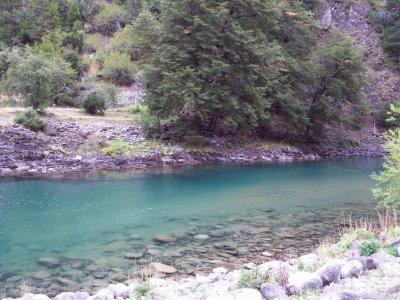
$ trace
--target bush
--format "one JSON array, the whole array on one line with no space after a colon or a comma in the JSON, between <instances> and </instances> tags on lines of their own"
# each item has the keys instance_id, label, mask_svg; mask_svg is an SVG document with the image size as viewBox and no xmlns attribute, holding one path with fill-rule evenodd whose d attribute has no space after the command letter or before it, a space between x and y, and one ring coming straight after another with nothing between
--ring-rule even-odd
<instances>
[{"instance_id":1,"label":"bush","mask_svg":"<svg viewBox=\"0 0 400 300\"><path fill-rule=\"evenodd\" d=\"M400 106L400 102L399 101L396 101L392 102L385 102L380 104L380 105L374 113L377 124L388 128L399 127L400 127L400 114L399 110Z\"/></svg>"},{"instance_id":2,"label":"bush","mask_svg":"<svg viewBox=\"0 0 400 300\"><path fill-rule=\"evenodd\" d=\"M268 272L267 274L263 274L259 269L256 269L252 270L246 270L242 272L238 283L238 288L250 288L259 290L262 283L268 281L269 277Z\"/></svg>"},{"instance_id":3,"label":"bush","mask_svg":"<svg viewBox=\"0 0 400 300\"><path fill-rule=\"evenodd\" d=\"M93 92L83 98L82 101L82 107L85 112L92 115L100 114L104 114L107 108L106 107L106 101L103 95L100 94L96 92Z\"/></svg>"},{"instance_id":4,"label":"bush","mask_svg":"<svg viewBox=\"0 0 400 300\"><path fill-rule=\"evenodd\" d=\"M93 53L99 50L102 46L102 38L101 34L97 33L89 35L86 35L84 42L83 49L84 52L89 53Z\"/></svg>"},{"instance_id":5,"label":"bush","mask_svg":"<svg viewBox=\"0 0 400 300\"><path fill-rule=\"evenodd\" d=\"M15 119L16 123L21 125L26 128L36 132L41 130L45 127L45 122L41 119L40 118L37 112L36 112L32 109L28 109Z\"/></svg>"},{"instance_id":6,"label":"bush","mask_svg":"<svg viewBox=\"0 0 400 300\"><path fill-rule=\"evenodd\" d=\"M134 70L134 66L130 59L129 55L125 53L114 52L110 52L106 57L104 61L103 69L102 73L105 79L109 79L113 82L119 85L129 85L133 82Z\"/></svg>"},{"instance_id":7,"label":"bush","mask_svg":"<svg viewBox=\"0 0 400 300\"><path fill-rule=\"evenodd\" d=\"M152 286L149 282L143 282L143 283L135 287L132 292L131 299L134 300L138 299L142 299L145 297L150 297L153 293L154 288Z\"/></svg>"},{"instance_id":8,"label":"bush","mask_svg":"<svg viewBox=\"0 0 400 300\"><path fill-rule=\"evenodd\" d=\"M380 247L380 244L378 240L375 239L373 240L364 241L360 247L359 251L361 256L369 256L377 252Z\"/></svg>"},{"instance_id":9,"label":"bush","mask_svg":"<svg viewBox=\"0 0 400 300\"><path fill-rule=\"evenodd\" d=\"M114 33L119 30L124 23L127 17L127 13L121 6L113 4L105 6L95 17L94 21L94 25L97 31L105 35L111 36Z\"/></svg>"},{"instance_id":10,"label":"bush","mask_svg":"<svg viewBox=\"0 0 400 300\"><path fill-rule=\"evenodd\" d=\"M396 248L391 247L389 248L384 248L384 251L388 254L396 257L397 255L398 257L398 252Z\"/></svg>"}]
</instances>

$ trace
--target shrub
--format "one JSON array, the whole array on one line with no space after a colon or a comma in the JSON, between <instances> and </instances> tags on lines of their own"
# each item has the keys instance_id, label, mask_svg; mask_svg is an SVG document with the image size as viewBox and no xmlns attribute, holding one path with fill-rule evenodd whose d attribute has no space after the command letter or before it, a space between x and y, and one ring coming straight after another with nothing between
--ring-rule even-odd
<instances>
[{"instance_id":1,"label":"shrub","mask_svg":"<svg viewBox=\"0 0 400 300\"><path fill-rule=\"evenodd\" d=\"M103 95L100 94L96 92L93 92L83 98L82 101L82 107L86 113L93 115L98 114L104 114L104 113L106 109L106 101Z\"/></svg>"},{"instance_id":2,"label":"shrub","mask_svg":"<svg viewBox=\"0 0 400 300\"><path fill-rule=\"evenodd\" d=\"M269 278L269 274L264 274L258 269L254 269L252 270L248 270L242 271L238 284L238 288L250 288L257 289L259 290L262 283L267 282Z\"/></svg>"},{"instance_id":3,"label":"shrub","mask_svg":"<svg viewBox=\"0 0 400 300\"><path fill-rule=\"evenodd\" d=\"M97 31L105 35L109 35L110 36L121 28L121 25L124 24L127 17L127 14L123 7L115 4L111 4L103 7L103 8L95 17L94 21L94 25Z\"/></svg>"},{"instance_id":4,"label":"shrub","mask_svg":"<svg viewBox=\"0 0 400 300\"><path fill-rule=\"evenodd\" d=\"M393 102L387 102L381 103L374 113L377 124L388 128L399 127L400 127L400 113L399 109L400 107L400 103L399 101L395 101Z\"/></svg>"},{"instance_id":5,"label":"shrub","mask_svg":"<svg viewBox=\"0 0 400 300\"><path fill-rule=\"evenodd\" d=\"M390 247L392 248L384 248L384 251L388 254L396 257L397 255L398 257L398 252L396 248Z\"/></svg>"},{"instance_id":6,"label":"shrub","mask_svg":"<svg viewBox=\"0 0 400 300\"><path fill-rule=\"evenodd\" d=\"M134 70L134 66L130 59L129 55L125 53L114 52L110 52L105 59L102 73L104 77L119 85L130 85L133 81Z\"/></svg>"},{"instance_id":7,"label":"shrub","mask_svg":"<svg viewBox=\"0 0 400 300\"><path fill-rule=\"evenodd\" d=\"M360 247L359 249L360 255L367 256L371 255L377 252L380 247L380 244L378 240L374 239L372 240L368 240L363 242Z\"/></svg>"},{"instance_id":8,"label":"shrub","mask_svg":"<svg viewBox=\"0 0 400 300\"><path fill-rule=\"evenodd\" d=\"M15 119L16 123L21 125L26 128L36 132L41 130L45 127L45 122L39 117L37 112L32 109L28 109Z\"/></svg>"},{"instance_id":9,"label":"shrub","mask_svg":"<svg viewBox=\"0 0 400 300\"><path fill-rule=\"evenodd\" d=\"M143 282L143 283L134 288L132 292L131 298L132 300L141 299L144 297L151 296L153 292L153 288L149 282Z\"/></svg>"},{"instance_id":10,"label":"shrub","mask_svg":"<svg viewBox=\"0 0 400 300\"><path fill-rule=\"evenodd\" d=\"M103 38L102 38L101 34L97 33L89 35L88 34L85 38L83 46L83 51L88 53L92 53L98 51L102 46L103 41L102 43Z\"/></svg>"},{"instance_id":11,"label":"shrub","mask_svg":"<svg viewBox=\"0 0 400 300\"><path fill-rule=\"evenodd\" d=\"M359 146L359 142L355 140L349 139L342 139L339 143L340 146L344 148L354 148Z\"/></svg>"}]
</instances>

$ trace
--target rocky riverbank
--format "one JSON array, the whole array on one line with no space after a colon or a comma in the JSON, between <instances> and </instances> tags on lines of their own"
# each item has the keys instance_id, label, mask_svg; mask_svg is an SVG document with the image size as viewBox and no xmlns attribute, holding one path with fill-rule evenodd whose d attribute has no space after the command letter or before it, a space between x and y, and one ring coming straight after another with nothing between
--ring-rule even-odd
<instances>
[{"instance_id":1,"label":"rocky riverbank","mask_svg":"<svg viewBox=\"0 0 400 300\"><path fill-rule=\"evenodd\" d=\"M310 300L319 299L329 300L344 299L360 300L367 299L375 300L396 299L400 296L400 239L389 244L387 237L380 235L380 244L377 249L370 247L371 243L379 243L371 232L363 229L358 229L345 235L337 244L321 246L316 253L308 254L297 258L284 261L271 260L258 265L253 262L243 264L240 270L230 271L224 267L217 267L208 275L197 275L176 280L162 278L167 274L172 274L177 271L175 267L162 263L150 263L146 268L146 275L147 279L143 281L139 276L121 283L112 284L105 288L101 289L91 295L86 292L63 292L54 296L54 300L120 300L129 298L133 300L145 299L160 300L263 300L306 299ZM34 294L28 293L17 299L26 300L50 300L45 294ZM48 259L40 263L51 265L55 262ZM391 231L394 232L399 233L399 227ZM8 300L15 300L12 298L4 298Z\"/></svg>"},{"instance_id":2,"label":"rocky riverbank","mask_svg":"<svg viewBox=\"0 0 400 300\"><path fill-rule=\"evenodd\" d=\"M275 161L315 160L325 156L381 156L383 152L381 145L381 138L377 135L373 136L373 141L367 139L361 142L354 142L337 138L323 144L303 147L259 140L248 140L236 138L209 138L207 146L180 145L145 139L137 126L125 123L111 122L105 125L89 125L71 121L64 121L49 119L44 131L36 133L28 130L18 125L11 125L0 127L0 177L19 176L38 176L67 175L73 173L92 170L142 170L167 166L184 166L218 162L227 163L263 163Z\"/></svg>"}]
</instances>

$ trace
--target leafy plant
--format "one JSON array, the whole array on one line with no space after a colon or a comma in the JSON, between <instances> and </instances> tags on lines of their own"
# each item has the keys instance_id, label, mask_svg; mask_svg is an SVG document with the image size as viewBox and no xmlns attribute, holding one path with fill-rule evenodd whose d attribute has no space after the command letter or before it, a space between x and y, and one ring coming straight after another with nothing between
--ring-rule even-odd
<instances>
[{"instance_id":1,"label":"leafy plant","mask_svg":"<svg viewBox=\"0 0 400 300\"><path fill-rule=\"evenodd\" d=\"M32 109L28 109L15 119L16 123L21 125L26 128L36 132L41 130L45 127L45 122L41 119L36 111Z\"/></svg>"},{"instance_id":2,"label":"leafy plant","mask_svg":"<svg viewBox=\"0 0 400 300\"><path fill-rule=\"evenodd\" d=\"M377 183L377 187L373 191L374 197L379 200L378 207L389 210L391 212L396 215L400 212L400 129L398 128L393 130L389 130L385 135L386 139L386 143L384 147L387 153L383 167L383 171L377 174L373 174L372 177Z\"/></svg>"},{"instance_id":3,"label":"leafy plant","mask_svg":"<svg viewBox=\"0 0 400 300\"><path fill-rule=\"evenodd\" d=\"M131 295L130 299L133 300L143 299L141 298L143 297L151 297L151 296L153 293L153 289L152 285L148 282L146 281L139 285L134 288Z\"/></svg>"},{"instance_id":4,"label":"leafy plant","mask_svg":"<svg viewBox=\"0 0 400 300\"><path fill-rule=\"evenodd\" d=\"M260 270L256 268L257 269L242 271L240 278L237 284L238 288L247 288L260 289L261 284L267 281L268 281L269 277L268 272L267 274L263 274Z\"/></svg>"},{"instance_id":5,"label":"leafy plant","mask_svg":"<svg viewBox=\"0 0 400 300\"><path fill-rule=\"evenodd\" d=\"M104 77L111 80L115 83L121 85L128 85L133 82L134 70L134 66L130 59L129 55L125 53L114 52L110 52L105 59L103 67L102 73Z\"/></svg>"},{"instance_id":6,"label":"leafy plant","mask_svg":"<svg viewBox=\"0 0 400 300\"><path fill-rule=\"evenodd\" d=\"M369 256L375 253L379 250L380 246L380 244L378 240L374 239L370 240L368 240L363 242L360 247L359 249L360 255L367 256Z\"/></svg>"},{"instance_id":7,"label":"leafy plant","mask_svg":"<svg viewBox=\"0 0 400 300\"><path fill-rule=\"evenodd\" d=\"M81 105L85 112L92 115L99 114L104 114L107 108L106 105L106 101L103 95L100 94L96 92L93 92L88 95L84 97L83 98L81 104Z\"/></svg>"},{"instance_id":8,"label":"leafy plant","mask_svg":"<svg viewBox=\"0 0 400 300\"><path fill-rule=\"evenodd\" d=\"M343 147L344 148L354 148L359 146L359 142L355 140L349 139L342 139L339 143L339 145Z\"/></svg>"},{"instance_id":9,"label":"leafy plant","mask_svg":"<svg viewBox=\"0 0 400 300\"><path fill-rule=\"evenodd\" d=\"M110 36L121 28L121 27L126 21L127 14L123 7L115 4L109 4L104 6L102 10L95 16L94 21L94 25L97 31L105 35L109 35Z\"/></svg>"},{"instance_id":10,"label":"leafy plant","mask_svg":"<svg viewBox=\"0 0 400 300\"><path fill-rule=\"evenodd\" d=\"M398 252L396 248L390 247L392 248L384 248L384 251L390 255L397 257L398 256Z\"/></svg>"}]
</instances>

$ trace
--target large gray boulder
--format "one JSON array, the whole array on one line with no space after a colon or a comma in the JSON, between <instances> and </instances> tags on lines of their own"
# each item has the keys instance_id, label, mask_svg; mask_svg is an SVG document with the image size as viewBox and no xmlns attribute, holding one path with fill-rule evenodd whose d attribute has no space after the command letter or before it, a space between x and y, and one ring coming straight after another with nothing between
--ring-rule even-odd
<instances>
[{"instance_id":1,"label":"large gray boulder","mask_svg":"<svg viewBox=\"0 0 400 300\"><path fill-rule=\"evenodd\" d=\"M352 260L356 260L360 262L362 264L364 272L366 270L376 269L378 264L377 260L373 258L364 256L357 256L359 257L354 257L350 259Z\"/></svg>"},{"instance_id":2,"label":"large gray boulder","mask_svg":"<svg viewBox=\"0 0 400 300\"><path fill-rule=\"evenodd\" d=\"M86 292L74 292L76 293L70 292L66 292L59 294L53 298L55 299L53 300L86 300L89 296L90 295Z\"/></svg>"},{"instance_id":3,"label":"large gray boulder","mask_svg":"<svg viewBox=\"0 0 400 300\"><path fill-rule=\"evenodd\" d=\"M303 272L297 272L299 273L294 273L289 276L288 281L288 288L291 293L302 293L308 291L306 290L315 289L319 289L323 287L323 282L320 276L315 273Z\"/></svg>"},{"instance_id":4,"label":"large gray boulder","mask_svg":"<svg viewBox=\"0 0 400 300\"><path fill-rule=\"evenodd\" d=\"M330 261L318 269L316 273L320 276L323 282L323 285L329 285L330 283L337 282L339 281L341 276L340 271L343 266L347 263L343 260L336 259L338 260L334 260Z\"/></svg>"},{"instance_id":5,"label":"large gray boulder","mask_svg":"<svg viewBox=\"0 0 400 300\"><path fill-rule=\"evenodd\" d=\"M270 283L263 283L261 286L261 293L265 300L281 300L290 299L287 295L285 290L280 286L276 284Z\"/></svg>"},{"instance_id":6,"label":"large gray boulder","mask_svg":"<svg viewBox=\"0 0 400 300\"><path fill-rule=\"evenodd\" d=\"M361 300L361 299L356 293L346 290L342 290L339 286L333 285L334 286L329 286L325 287L322 293L319 297L318 299L321 300Z\"/></svg>"},{"instance_id":7,"label":"large gray boulder","mask_svg":"<svg viewBox=\"0 0 400 300\"><path fill-rule=\"evenodd\" d=\"M341 268L340 273L341 277L344 278L350 278L357 277L361 274L363 270L363 266L361 262L357 260L352 260L348 262Z\"/></svg>"}]
</instances>

